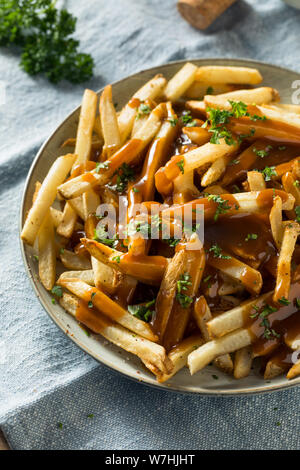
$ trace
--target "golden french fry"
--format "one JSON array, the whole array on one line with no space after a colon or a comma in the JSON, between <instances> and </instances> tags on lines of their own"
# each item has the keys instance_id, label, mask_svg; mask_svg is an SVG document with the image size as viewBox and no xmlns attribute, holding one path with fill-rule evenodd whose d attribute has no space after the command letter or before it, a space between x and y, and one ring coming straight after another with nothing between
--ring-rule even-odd
<instances>
[{"instance_id":1,"label":"golden french fry","mask_svg":"<svg viewBox=\"0 0 300 470\"><path fill-rule=\"evenodd\" d=\"M164 373L165 374L158 375L158 383L164 383L172 377L187 364L187 358L189 354L203 344L203 340L200 335L195 335L185 339L171 350L168 357L171 361L173 365L172 372L168 374Z\"/></svg>"},{"instance_id":2,"label":"golden french fry","mask_svg":"<svg viewBox=\"0 0 300 470\"><path fill-rule=\"evenodd\" d=\"M283 235L281 247L278 260L277 269L277 274L276 285L273 297L273 300L276 302L283 298L288 299L289 295L291 279L291 266L292 256L294 251L297 238L300 232L300 226L295 222L289 222L285 227Z\"/></svg>"},{"instance_id":3,"label":"golden french fry","mask_svg":"<svg viewBox=\"0 0 300 470\"><path fill-rule=\"evenodd\" d=\"M64 250L60 252L60 258L64 266L69 269L74 270L90 270L91 268L91 264L90 260L86 257L84 256L80 256L73 252L66 249L64 249Z\"/></svg>"},{"instance_id":4,"label":"golden french fry","mask_svg":"<svg viewBox=\"0 0 300 470\"><path fill-rule=\"evenodd\" d=\"M182 130L184 134L188 136L191 141L199 146L201 146L209 142L211 137L211 135L206 128L201 127L197 126L198 127L194 126L195 127L184 127Z\"/></svg>"},{"instance_id":5,"label":"golden french fry","mask_svg":"<svg viewBox=\"0 0 300 470\"><path fill-rule=\"evenodd\" d=\"M59 285L66 288L71 292L87 303L91 302L95 308L112 320L115 321L121 325L151 341L157 341L157 337L153 332L151 328L148 324L132 315L118 304L112 300L100 290L87 284L79 279L60 279Z\"/></svg>"},{"instance_id":6,"label":"golden french fry","mask_svg":"<svg viewBox=\"0 0 300 470\"><path fill-rule=\"evenodd\" d=\"M260 73L257 69L245 67L225 66L202 66L198 68L195 80L204 81L210 83L228 83L233 84L256 85L262 82L262 77Z\"/></svg>"},{"instance_id":7,"label":"golden french fry","mask_svg":"<svg viewBox=\"0 0 300 470\"><path fill-rule=\"evenodd\" d=\"M209 307L204 296L200 296L194 304L193 315L199 329L205 342L207 342L211 339L208 332L206 324L212 317L212 315ZM223 370L230 373L233 369L233 363L231 358L229 354L224 355L220 356L214 360L214 365Z\"/></svg>"},{"instance_id":8,"label":"golden french fry","mask_svg":"<svg viewBox=\"0 0 300 470\"><path fill-rule=\"evenodd\" d=\"M238 379L243 378L248 376L251 370L251 368L253 360L252 347L250 346L246 346L236 351L234 359L234 371L233 373L235 378Z\"/></svg>"},{"instance_id":9,"label":"golden french fry","mask_svg":"<svg viewBox=\"0 0 300 470\"><path fill-rule=\"evenodd\" d=\"M64 208L62 220L57 228L57 233L62 236L66 238L70 238L74 230L76 224L77 218L77 214L72 207L67 201L66 204Z\"/></svg>"},{"instance_id":10,"label":"golden french fry","mask_svg":"<svg viewBox=\"0 0 300 470\"><path fill-rule=\"evenodd\" d=\"M109 294L114 294L120 286L121 280L121 276L119 272L115 270L111 267L105 264L93 257L91 257L92 269L93 267L94 284L97 288L103 290Z\"/></svg>"},{"instance_id":11,"label":"golden french fry","mask_svg":"<svg viewBox=\"0 0 300 470\"><path fill-rule=\"evenodd\" d=\"M130 140L125 144L106 161L100 171L96 169L71 179L63 184L58 189L60 194L66 199L71 199L80 195L97 185L103 185L107 183L115 172L125 163L130 164L140 154L151 141L157 133L160 128L166 112L166 107L164 102L153 110L145 123L136 135L135 138Z\"/></svg>"},{"instance_id":12,"label":"golden french fry","mask_svg":"<svg viewBox=\"0 0 300 470\"><path fill-rule=\"evenodd\" d=\"M62 298L60 299L60 303L65 310L96 333L100 334L108 340L127 351L138 356L143 362L152 365L163 374L169 373L173 365L167 357L163 347L135 334L119 325L112 322L108 318L80 303L76 297L68 294L64 293Z\"/></svg>"},{"instance_id":13,"label":"golden french fry","mask_svg":"<svg viewBox=\"0 0 300 470\"><path fill-rule=\"evenodd\" d=\"M172 78L168 83L165 89L164 93L167 100L174 101L178 100L186 91L190 87L194 81L197 71L197 67L191 63L186 63Z\"/></svg>"},{"instance_id":14,"label":"golden french fry","mask_svg":"<svg viewBox=\"0 0 300 470\"><path fill-rule=\"evenodd\" d=\"M189 99L199 99L197 100L203 99L204 96L208 94L217 95L233 91L235 86L233 85L222 83L210 83L198 81L194 81L191 86L187 89L185 93L185 97Z\"/></svg>"},{"instance_id":15,"label":"golden french fry","mask_svg":"<svg viewBox=\"0 0 300 470\"><path fill-rule=\"evenodd\" d=\"M118 125L118 121L116 111L113 103L112 96L112 89L111 85L107 85L104 89L101 95L100 102L100 111L102 132L104 139L104 146L103 150L106 157L111 156L121 145L121 139Z\"/></svg>"},{"instance_id":16,"label":"golden french fry","mask_svg":"<svg viewBox=\"0 0 300 470\"><path fill-rule=\"evenodd\" d=\"M132 98L125 106L121 111L118 117L118 123L121 139L121 144L124 144L127 138L130 134L132 129L134 120L136 116L137 108L145 101L150 99L154 100L161 95L166 84L166 79L161 75L157 75L148 82L140 89L134 94Z\"/></svg>"},{"instance_id":17,"label":"golden french fry","mask_svg":"<svg viewBox=\"0 0 300 470\"><path fill-rule=\"evenodd\" d=\"M60 280L67 279L74 279L74 278L82 280L88 284L92 286L95 285L94 280L94 273L92 269L88 270L78 271L80 270L74 271L66 271L61 274L58 280L58 283Z\"/></svg>"},{"instance_id":18,"label":"golden french fry","mask_svg":"<svg viewBox=\"0 0 300 470\"><path fill-rule=\"evenodd\" d=\"M54 286L56 274L56 250L54 238L54 229L52 220L49 209L45 218L40 228L37 236L38 242L38 253L39 275L41 281L44 286L47 290L51 290Z\"/></svg>"},{"instance_id":19,"label":"golden french fry","mask_svg":"<svg viewBox=\"0 0 300 470\"><path fill-rule=\"evenodd\" d=\"M273 238L278 249L280 249L282 241L283 235L284 230L282 222L282 201L280 197L276 196L273 202L273 206L270 212L270 217L269 215L270 222Z\"/></svg>"},{"instance_id":20,"label":"golden french fry","mask_svg":"<svg viewBox=\"0 0 300 470\"><path fill-rule=\"evenodd\" d=\"M245 329L240 329L215 340L210 341L201 346L196 350L191 353L188 357L188 366L190 370L191 375L202 369L212 361L219 356L230 353L234 352L246 346L250 345L252 341L252 337L250 333Z\"/></svg>"},{"instance_id":21,"label":"golden french fry","mask_svg":"<svg viewBox=\"0 0 300 470\"><path fill-rule=\"evenodd\" d=\"M292 379L300 375L300 360L290 368L287 374L287 378L290 379Z\"/></svg>"},{"instance_id":22,"label":"golden french fry","mask_svg":"<svg viewBox=\"0 0 300 470\"><path fill-rule=\"evenodd\" d=\"M283 110L287 112L293 113L300 114L300 105L293 104L289 104L279 103L275 102L277 103L271 103L269 104L276 108L275 109Z\"/></svg>"},{"instance_id":23,"label":"golden french fry","mask_svg":"<svg viewBox=\"0 0 300 470\"><path fill-rule=\"evenodd\" d=\"M239 90L226 93L215 96L207 95L204 98L204 102L210 106L214 105L220 107L226 106L229 100L237 102L243 101L242 102L251 104L255 103L257 105L263 105L279 99L279 94L277 90L273 88L269 87L263 87L247 90Z\"/></svg>"},{"instance_id":24,"label":"golden french fry","mask_svg":"<svg viewBox=\"0 0 300 470\"><path fill-rule=\"evenodd\" d=\"M62 221L63 213L63 212L52 207L50 207L50 215L51 215L54 227L57 228L61 222Z\"/></svg>"},{"instance_id":25,"label":"golden french fry","mask_svg":"<svg viewBox=\"0 0 300 470\"><path fill-rule=\"evenodd\" d=\"M54 201L55 200L58 186L64 181L70 170L75 160L75 155L69 154L64 156L57 158L53 164L44 180L34 203L31 208L25 221L21 236L22 240L30 245L33 245L36 236L39 229L48 210Z\"/></svg>"},{"instance_id":26,"label":"golden french fry","mask_svg":"<svg viewBox=\"0 0 300 470\"><path fill-rule=\"evenodd\" d=\"M231 155L226 155L221 157L214 161L210 167L205 173L202 177L201 181L201 185L204 187L208 186L214 183L220 179L224 173L227 165L231 159Z\"/></svg>"},{"instance_id":27,"label":"golden french fry","mask_svg":"<svg viewBox=\"0 0 300 470\"><path fill-rule=\"evenodd\" d=\"M266 187L266 186L264 178L262 173L258 171L248 171L247 174L247 178L249 186L250 191L261 191L267 188Z\"/></svg>"},{"instance_id":28,"label":"golden french fry","mask_svg":"<svg viewBox=\"0 0 300 470\"><path fill-rule=\"evenodd\" d=\"M91 148L92 140L92 135L95 122L97 102L97 94L91 90L86 89L84 93L81 107L76 139L75 154L78 156L74 165L84 164L89 160Z\"/></svg>"}]
</instances>

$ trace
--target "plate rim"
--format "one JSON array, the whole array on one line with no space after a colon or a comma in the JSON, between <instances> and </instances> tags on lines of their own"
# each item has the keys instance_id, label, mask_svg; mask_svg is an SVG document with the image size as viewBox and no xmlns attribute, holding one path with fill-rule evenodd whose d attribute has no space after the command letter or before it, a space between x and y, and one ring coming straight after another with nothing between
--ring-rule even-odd
<instances>
[{"instance_id":1,"label":"plate rim","mask_svg":"<svg viewBox=\"0 0 300 470\"><path fill-rule=\"evenodd\" d=\"M192 390L187 390L182 386L174 384L161 384L145 377L138 378L130 372L124 372L119 366L99 357L91 350L81 343L78 338L69 335L67 331L60 322L57 315L47 308L40 295L32 272L25 253L25 245L20 236L23 224L25 214L24 207L30 181L35 168L45 148L53 137L80 108L81 103L72 110L46 139L39 148L32 162L26 177L21 200L19 216L19 240L21 253L24 266L34 292L41 305L47 314L57 327L79 348L99 363L116 373L120 373L123 376L138 383L163 391L192 395L220 397L232 397L265 394L292 388L300 385L300 377L292 381L280 384L275 384L265 389L253 387L240 390L226 390L206 389ZM195 61L204 63L212 61L216 62L228 62L228 65L234 65L234 63L241 62L254 66L266 66L290 73L298 75L300 80L300 73L292 69L264 61L254 60L248 58L212 57L205 57L203 58L190 58L173 61L140 70L119 80L111 82L112 87L143 73L154 71L160 73L157 69L162 69L171 65L179 65L189 62ZM103 91L104 86L96 91L97 96Z\"/></svg>"}]
</instances>

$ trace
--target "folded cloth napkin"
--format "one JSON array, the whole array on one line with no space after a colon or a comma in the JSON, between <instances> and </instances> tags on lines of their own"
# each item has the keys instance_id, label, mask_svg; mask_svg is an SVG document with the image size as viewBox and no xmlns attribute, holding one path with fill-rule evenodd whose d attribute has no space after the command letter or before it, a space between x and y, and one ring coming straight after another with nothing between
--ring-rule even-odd
<instances>
[{"instance_id":1,"label":"folded cloth napkin","mask_svg":"<svg viewBox=\"0 0 300 470\"><path fill-rule=\"evenodd\" d=\"M52 85L42 78L31 78L20 71L16 54L5 49L0 50L0 86L6 87L6 103L0 106L0 133L1 137L0 172L1 177L0 194L1 221L0 226L0 423L12 447L16 449L192 449L294 449L299 448L299 418L298 407L300 392L298 388L257 397L216 398L181 395L152 389L133 382L99 365L79 349L57 329L44 312L33 292L25 273L19 249L18 224L21 196L25 178L38 147L72 109L79 104L85 85L96 90L105 84L145 68L178 59L206 57L246 57L264 60L300 70L299 29L300 12L289 8L279 0L253 0L249 3L239 0L205 32L196 31L179 16L174 0L113 0L90 0L86 2L77 1L64 3L78 18L78 32L82 49L95 57L96 65L95 77L87 84L75 86L68 84Z\"/></svg>"}]
</instances>

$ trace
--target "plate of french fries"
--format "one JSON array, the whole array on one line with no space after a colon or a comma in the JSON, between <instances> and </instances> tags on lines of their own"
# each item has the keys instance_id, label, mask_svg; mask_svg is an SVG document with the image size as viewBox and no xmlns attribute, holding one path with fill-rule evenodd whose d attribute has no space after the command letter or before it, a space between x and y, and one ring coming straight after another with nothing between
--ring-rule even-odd
<instances>
[{"instance_id":1,"label":"plate of french fries","mask_svg":"<svg viewBox=\"0 0 300 470\"><path fill-rule=\"evenodd\" d=\"M300 105L292 104L293 87L300 74L278 67L251 61L227 59L207 59L172 63L141 72L106 87L98 92L84 90L81 106L71 113L43 145L33 163L26 182L21 212L21 237L24 262L36 293L46 311L59 327L81 348L100 362L133 379L165 389L206 394L235 394L265 392L300 384L300 203Z\"/></svg>"}]
</instances>

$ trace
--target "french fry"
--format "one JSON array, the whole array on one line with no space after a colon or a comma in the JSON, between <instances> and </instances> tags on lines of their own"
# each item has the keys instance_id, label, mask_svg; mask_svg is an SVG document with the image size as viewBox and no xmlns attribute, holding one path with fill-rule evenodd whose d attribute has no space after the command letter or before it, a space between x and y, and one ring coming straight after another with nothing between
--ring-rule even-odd
<instances>
[{"instance_id":1,"label":"french fry","mask_svg":"<svg viewBox=\"0 0 300 470\"><path fill-rule=\"evenodd\" d=\"M276 196L273 202L273 206L270 212L270 217L269 215L270 222L273 238L278 249L279 250L281 246L283 235L284 230L282 222L282 201L280 197Z\"/></svg>"},{"instance_id":2,"label":"french fry","mask_svg":"<svg viewBox=\"0 0 300 470\"><path fill-rule=\"evenodd\" d=\"M223 83L210 83L198 81L194 81L191 86L187 89L185 93L185 97L189 99L197 99L199 100L204 98L204 96L208 94L217 95L230 92L234 90L234 85L227 84Z\"/></svg>"},{"instance_id":3,"label":"french fry","mask_svg":"<svg viewBox=\"0 0 300 470\"><path fill-rule=\"evenodd\" d=\"M254 269L245 263L223 251L221 255L225 258L215 257L213 253L209 251L208 256L207 263L211 266L219 270L236 280L241 282L248 291L253 294L258 294L262 287L263 282L262 277L260 272Z\"/></svg>"},{"instance_id":4,"label":"french fry","mask_svg":"<svg viewBox=\"0 0 300 470\"><path fill-rule=\"evenodd\" d=\"M300 105L293 104L289 104L279 103L275 102L277 103L271 103L269 104L275 107L275 109L283 110L287 112L293 113L300 114Z\"/></svg>"},{"instance_id":5,"label":"french fry","mask_svg":"<svg viewBox=\"0 0 300 470\"><path fill-rule=\"evenodd\" d=\"M189 354L203 344L203 340L200 335L195 335L185 339L179 344L172 349L169 354L168 357L171 361L173 365L172 373L166 374L166 373L158 375L158 382L163 383L167 381L171 378L180 370L187 365L187 358Z\"/></svg>"},{"instance_id":6,"label":"french fry","mask_svg":"<svg viewBox=\"0 0 300 470\"><path fill-rule=\"evenodd\" d=\"M65 249L64 250L60 252L60 258L64 266L69 269L81 271L82 270L90 270L91 268L91 264L90 260L86 257L84 256L80 256L69 250Z\"/></svg>"},{"instance_id":7,"label":"french fry","mask_svg":"<svg viewBox=\"0 0 300 470\"><path fill-rule=\"evenodd\" d=\"M66 199L71 199L80 195L97 185L103 185L107 183L115 172L125 163L129 164L137 158L154 137L157 133L165 116L166 108L164 104L159 105L153 110L145 123L136 135L135 138L130 140L106 161L102 169L98 173L97 169L85 173L66 182L59 187L59 193Z\"/></svg>"},{"instance_id":8,"label":"french fry","mask_svg":"<svg viewBox=\"0 0 300 470\"><path fill-rule=\"evenodd\" d=\"M186 63L172 78L168 83L165 89L164 93L167 100L174 101L178 100L186 91L192 84L195 78L197 71L197 67L191 63Z\"/></svg>"},{"instance_id":9,"label":"french fry","mask_svg":"<svg viewBox=\"0 0 300 470\"><path fill-rule=\"evenodd\" d=\"M125 106L121 111L118 117L118 122L119 130L121 138L121 144L124 144L132 129L133 123L136 116L136 112L141 103L149 99L154 100L161 95L166 84L166 80L162 75L157 75L148 82L140 89L134 94L132 98Z\"/></svg>"},{"instance_id":10,"label":"french fry","mask_svg":"<svg viewBox=\"0 0 300 470\"><path fill-rule=\"evenodd\" d=\"M62 298L60 299L60 303L65 310L95 332L101 335L114 344L133 354L137 355L143 362L152 365L163 374L170 372L172 365L166 356L164 348L138 335L132 335L132 332L114 323L107 318L95 312L94 309L90 309L85 305L80 303L76 297L68 294L64 293Z\"/></svg>"},{"instance_id":11,"label":"french fry","mask_svg":"<svg viewBox=\"0 0 300 470\"><path fill-rule=\"evenodd\" d=\"M234 352L242 348L250 345L253 339L250 333L245 329L240 329L222 337L208 342L201 346L196 350L191 353L188 357L188 366L190 370L191 375L202 369L211 362L218 357L222 355Z\"/></svg>"},{"instance_id":12,"label":"french fry","mask_svg":"<svg viewBox=\"0 0 300 470\"><path fill-rule=\"evenodd\" d=\"M84 93L81 107L78 127L76 139L75 154L78 156L74 165L78 165L86 163L89 159L90 155L92 140L92 135L95 122L97 102L97 94L87 88Z\"/></svg>"},{"instance_id":13,"label":"french fry","mask_svg":"<svg viewBox=\"0 0 300 470\"><path fill-rule=\"evenodd\" d=\"M233 374L236 379L238 379L243 378L248 376L251 370L253 359L252 349L251 346L246 346L236 351L234 359L234 370Z\"/></svg>"},{"instance_id":14,"label":"french fry","mask_svg":"<svg viewBox=\"0 0 300 470\"><path fill-rule=\"evenodd\" d=\"M226 155L221 157L214 161L208 170L206 171L201 180L201 186L205 187L210 185L214 183L220 179L224 173L227 165L231 159L231 155Z\"/></svg>"},{"instance_id":15,"label":"french fry","mask_svg":"<svg viewBox=\"0 0 300 470\"><path fill-rule=\"evenodd\" d=\"M227 105L229 100L237 102L241 101L245 103L260 105L268 104L272 101L279 100L279 94L277 90L273 88L269 87L263 87L247 90L239 90L226 93L215 96L209 95L204 96L204 102L210 106L214 105L221 108Z\"/></svg>"},{"instance_id":16,"label":"french fry","mask_svg":"<svg viewBox=\"0 0 300 470\"><path fill-rule=\"evenodd\" d=\"M300 360L290 368L287 374L287 378L290 379L292 379L300 375Z\"/></svg>"},{"instance_id":17,"label":"french fry","mask_svg":"<svg viewBox=\"0 0 300 470\"><path fill-rule=\"evenodd\" d=\"M85 239L81 239L82 242L91 255L98 259L98 260L115 268L126 274L135 278L139 281L155 285L159 284L168 263L167 259L161 256L150 256L136 257L136 258L113 249L93 240Z\"/></svg>"},{"instance_id":18,"label":"french fry","mask_svg":"<svg viewBox=\"0 0 300 470\"><path fill-rule=\"evenodd\" d=\"M194 175L192 170L191 172L178 176L174 181L173 204L183 204L189 201L193 197L200 195L199 191L194 184Z\"/></svg>"},{"instance_id":19,"label":"french fry","mask_svg":"<svg viewBox=\"0 0 300 470\"><path fill-rule=\"evenodd\" d=\"M51 167L41 186L36 199L30 210L26 219L24 225L21 235L22 240L30 245L33 245L36 236L39 229L48 210L54 201L55 200L58 186L64 181L70 170L75 160L75 155L70 154L57 158Z\"/></svg>"},{"instance_id":20,"label":"french fry","mask_svg":"<svg viewBox=\"0 0 300 470\"><path fill-rule=\"evenodd\" d=\"M111 156L121 145L121 138L118 125L118 121L116 111L113 103L112 96L112 89L111 85L107 85L104 89L101 95L100 102L100 111L102 132L104 139L104 144L103 151L105 154L106 158Z\"/></svg>"},{"instance_id":21,"label":"french fry","mask_svg":"<svg viewBox=\"0 0 300 470\"><path fill-rule=\"evenodd\" d=\"M208 342L210 339L209 333L207 329L206 323L212 318L212 314L204 296L200 296L194 304L193 315L199 329L205 342ZM214 360L214 365L222 370L224 370L229 373L233 371L233 363L231 358L229 354L226 354L219 357Z\"/></svg>"},{"instance_id":22,"label":"french fry","mask_svg":"<svg viewBox=\"0 0 300 470\"><path fill-rule=\"evenodd\" d=\"M270 209L273 204L273 198L279 196L282 200L282 206L283 210L291 210L294 205L294 198L292 195L280 190L264 189L266 190L241 193L229 194L225 194L221 196L222 200L222 204L226 204L227 209L224 212L224 216L240 213L260 213ZM184 211L189 214L189 209L194 210L203 210L204 214L204 220L217 220L218 203L208 197L194 200L184 204L170 207L161 211L161 216L167 220L168 218L173 219L184 214Z\"/></svg>"},{"instance_id":23,"label":"french fry","mask_svg":"<svg viewBox=\"0 0 300 470\"><path fill-rule=\"evenodd\" d=\"M182 130L184 134L188 136L191 141L199 146L200 146L204 145L210 141L211 136L207 129L202 127L196 126L192 127L184 127Z\"/></svg>"},{"instance_id":24,"label":"french fry","mask_svg":"<svg viewBox=\"0 0 300 470\"><path fill-rule=\"evenodd\" d=\"M49 210L38 232L38 253L39 275L41 281L44 286L47 290L51 290L55 284L56 270L56 250L54 236L54 229L52 219Z\"/></svg>"},{"instance_id":25,"label":"french fry","mask_svg":"<svg viewBox=\"0 0 300 470\"><path fill-rule=\"evenodd\" d=\"M289 295L291 279L291 264L292 256L294 251L297 238L300 232L300 226L295 222L289 222L285 227L280 251L279 256L277 268L277 274L276 285L273 297L274 302L278 302L282 298L288 299Z\"/></svg>"},{"instance_id":26,"label":"french fry","mask_svg":"<svg viewBox=\"0 0 300 470\"><path fill-rule=\"evenodd\" d=\"M171 158L165 166L159 169L155 176L155 183L158 191L164 195L168 195L173 189L173 180L182 174L188 173L208 163L212 163L222 157L234 154L238 148L238 145L227 145L224 141L219 144L214 144L208 143L196 149L190 151L182 155L177 155Z\"/></svg>"},{"instance_id":27,"label":"french fry","mask_svg":"<svg viewBox=\"0 0 300 470\"><path fill-rule=\"evenodd\" d=\"M152 331L150 326L146 323L130 314L127 310L125 310L101 291L94 287L90 286L86 283L78 279L60 279L59 285L65 288L87 303L92 302L93 306L102 313L112 320L115 321L121 325L151 341L157 341L157 336Z\"/></svg>"},{"instance_id":28,"label":"french fry","mask_svg":"<svg viewBox=\"0 0 300 470\"><path fill-rule=\"evenodd\" d=\"M50 216L51 214L53 224L56 229L62 221L63 214L64 213L52 207L50 207Z\"/></svg>"},{"instance_id":29,"label":"french fry","mask_svg":"<svg viewBox=\"0 0 300 470\"><path fill-rule=\"evenodd\" d=\"M95 285L94 280L94 274L93 270L89 269L91 270L75 271L66 271L61 274L58 280L68 279L72 279L74 278L79 279L83 281L92 286L94 286Z\"/></svg>"},{"instance_id":30,"label":"french fry","mask_svg":"<svg viewBox=\"0 0 300 470\"><path fill-rule=\"evenodd\" d=\"M262 77L260 73L257 69L245 67L225 66L202 66L198 68L195 80L199 81L203 81L209 83L226 83L235 84L256 85L262 82Z\"/></svg>"},{"instance_id":31,"label":"french fry","mask_svg":"<svg viewBox=\"0 0 300 470\"><path fill-rule=\"evenodd\" d=\"M62 219L58 227L57 228L57 233L62 236L66 238L70 238L74 230L77 219L77 215L71 205L67 202L64 208Z\"/></svg>"},{"instance_id":32,"label":"french fry","mask_svg":"<svg viewBox=\"0 0 300 470\"><path fill-rule=\"evenodd\" d=\"M92 188L84 193L82 197L83 207L83 216L84 216L83 220L87 220L89 214L96 213L98 206L99 208L100 202L100 197Z\"/></svg>"},{"instance_id":33,"label":"french fry","mask_svg":"<svg viewBox=\"0 0 300 470\"><path fill-rule=\"evenodd\" d=\"M257 171L248 171L247 174L247 178L249 186L250 191L261 191L267 188L266 187L266 186L264 178L262 173Z\"/></svg>"},{"instance_id":34,"label":"french fry","mask_svg":"<svg viewBox=\"0 0 300 470\"><path fill-rule=\"evenodd\" d=\"M115 294L121 283L121 277L119 273L111 267L105 264L93 257L91 257L92 269L93 267L94 285L98 288L109 294Z\"/></svg>"}]
</instances>

